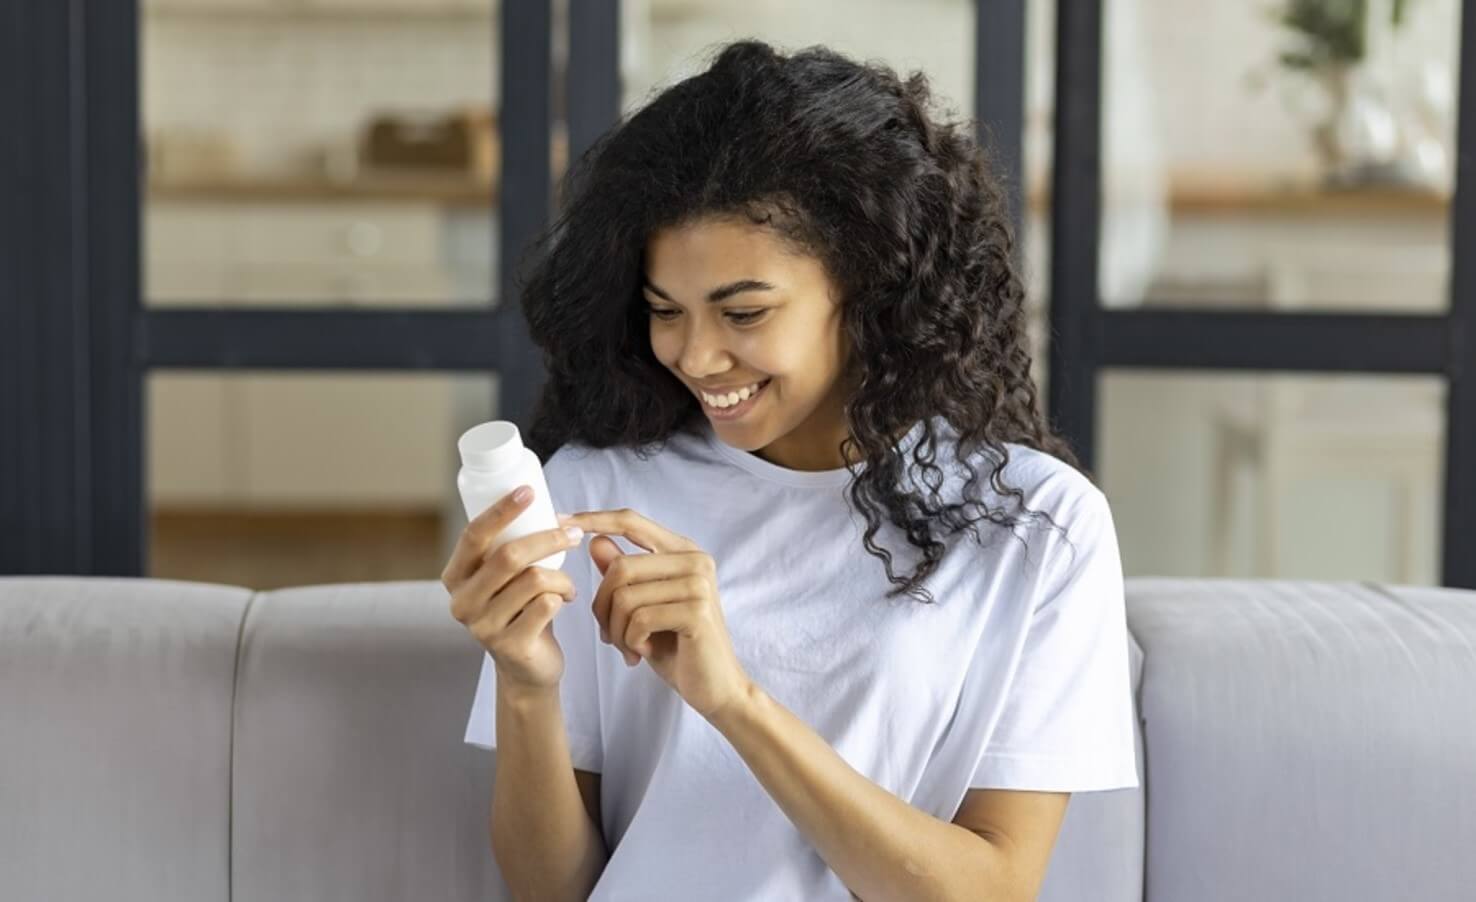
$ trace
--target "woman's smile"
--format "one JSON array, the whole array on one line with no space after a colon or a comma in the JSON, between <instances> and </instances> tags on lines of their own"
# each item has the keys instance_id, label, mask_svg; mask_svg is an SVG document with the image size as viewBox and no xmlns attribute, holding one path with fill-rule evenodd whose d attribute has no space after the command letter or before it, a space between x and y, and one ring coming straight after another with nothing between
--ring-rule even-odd
<instances>
[{"instance_id":1,"label":"woman's smile","mask_svg":"<svg viewBox=\"0 0 1476 902\"><path fill-rule=\"evenodd\" d=\"M697 393L705 414L715 421L729 421L738 419L744 416L755 407L758 401L764 394L773 377L757 383L757 390L749 394L746 398L738 397L739 393L732 393L722 396L713 396L698 389ZM713 405L712 400L718 400L727 406ZM729 404L729 400L737 402Z\"/></svg>"}]
</instances>

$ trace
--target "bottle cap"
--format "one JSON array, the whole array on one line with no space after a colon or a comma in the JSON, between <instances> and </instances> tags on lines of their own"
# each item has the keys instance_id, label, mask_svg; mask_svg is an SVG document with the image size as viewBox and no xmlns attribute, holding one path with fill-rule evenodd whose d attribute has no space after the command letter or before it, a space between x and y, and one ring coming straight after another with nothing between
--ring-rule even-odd
<instances>
[{"instance_id":1,"label":"bottle cap","mask_svg":"<svg viewBox=\"0 0 1476 902\"><path fill-rule=\"evenodd\" d=\"M478 470L497 470L516 464L524 448L518 428L513 422L497 420L480 424L471 428L461 435L457 443L463 465Z\"/></svg>"}]
</instances>

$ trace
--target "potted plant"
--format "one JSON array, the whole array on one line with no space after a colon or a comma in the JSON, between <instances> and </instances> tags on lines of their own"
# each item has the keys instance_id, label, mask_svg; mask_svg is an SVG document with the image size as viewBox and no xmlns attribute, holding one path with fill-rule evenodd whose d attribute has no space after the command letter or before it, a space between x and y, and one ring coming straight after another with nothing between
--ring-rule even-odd
<instances>
[{"instance_id":1,"label":"potted plant","mask_svg":"<svg viewBox=\"0 0 1476 902\"><path fill-rule=\"evenodd\" d=\"M1278 62L1287 71L1309 78L1321 87L1327 101L1325 112L1312 128L1312 138L1327 182L1333 186L1416 183L1425 180L1407 164L1415 144L1390 102L1391 84L1381 73L1371 71L1370 60L1376 49L1394 37L1408 17L1410 0L1286 0L1272 12L1277 23L1288 33L1292 42L1279 53Z\"/></svg>"}]
</instances>

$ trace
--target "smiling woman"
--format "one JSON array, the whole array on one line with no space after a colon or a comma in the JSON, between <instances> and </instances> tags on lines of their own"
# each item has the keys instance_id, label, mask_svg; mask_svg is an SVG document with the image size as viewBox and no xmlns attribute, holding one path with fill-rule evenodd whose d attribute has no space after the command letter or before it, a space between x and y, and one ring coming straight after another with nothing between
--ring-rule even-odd
<instances>
[{"instance_id":1,"label":"smiling woman","mask_svg":"<svg viewBox=\"0 0 1476 902\"><path fill-rule=\"evenodd\" d=\"M815 47L789 56L748 40L724 47L707 71L672 86L593 145L564 185L565 208L537 249L521 305L549 369L527 442L541 457L555 509L591 540L556 573L480 579L477 600L458 588L458 611L487 637L504 628L519 641L490 641L465 739L490 749L504 736L494 803L494 846L520 896L665 899L1035 898L1070 793L1137 786L1122 577L1110 507L1039 412L1024 334L1023 294L997 178L966 127L934 118L927 82ZM563 665L556 692L508 684L522 654L553 659L551 636ZM534 585L557 586L577 604L530 603ZM528 557L497 562L510 575L537 558Z\"/></svg>"},{"instance_id":2,"label":"smiling woman","mask_svg":"<svg viewBox=\"0 0 1476 902\"><path fill-rule=\"evenodd\" d=\"M727 46L707 72L673 86L596 142L565 178L565 206L537 250L522 301L532 338L544 349L550 372L529 435L529 446L545 457L566 443L644 448L709 425L725 443L797 472L855 467L850 501L868 524L861 543L880 561L897 592L928 601L927 580L955 533L980 537L980 524L1009 527L1050 513L1026 509L1024 492L997 482L1015 444L1042 451L1074 467L1077 460L1040 413L1025 334L1024 291L1012 261L1014 244L998 180L965 125L935 120L925 76L902 79L884 66L857 64L819 47L785 58L757 41ZM976 481L989 477L1011 502L991 507L976 490L952 499L928 488L943 480L935 415L959 433L954 463ZM875 542L887 520L919 554L912 574L894 574L892 553ZM919 422L924 435L912 462L920 478L909 482L895 443ZM767 379L772 381L754 399L730 394Z\"/></svg>"}]
</instances>

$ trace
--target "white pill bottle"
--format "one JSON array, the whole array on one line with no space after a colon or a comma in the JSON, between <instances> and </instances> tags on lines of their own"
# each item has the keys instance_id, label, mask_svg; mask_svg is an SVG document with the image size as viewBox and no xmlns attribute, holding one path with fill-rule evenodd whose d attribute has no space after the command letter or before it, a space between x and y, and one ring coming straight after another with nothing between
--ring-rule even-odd
<instances>
[{"instance_id":1,"label":"white pill bottle","mask_svg":"<svg viewBox=\"0 0 1476 902\"><path fill-rule=\"evenodd\" d=\"M457 485L469 521L521 485L531 486L535 494L530 504L484 549L486 554L507 542L536 532L560 528L541 464L534 452L523 445L518 427L513 422L497 420L479 424L464 432L457 442L462 464L457 477ZM561 550L538 561L532 565L559 570L567 552Z\"/></svg>"}]
</instances>

